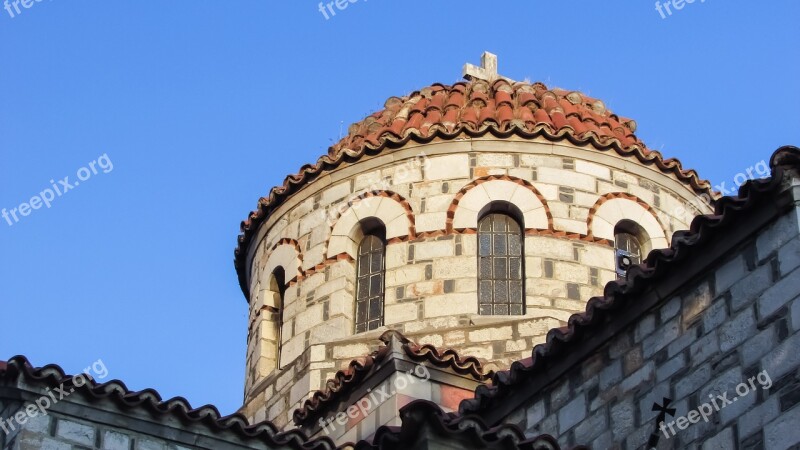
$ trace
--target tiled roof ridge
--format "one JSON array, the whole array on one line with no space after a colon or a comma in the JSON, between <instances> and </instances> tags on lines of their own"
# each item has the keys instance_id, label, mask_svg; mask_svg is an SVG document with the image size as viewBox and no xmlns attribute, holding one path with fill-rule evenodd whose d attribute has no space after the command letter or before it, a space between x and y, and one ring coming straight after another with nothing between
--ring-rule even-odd
<instances>
[{"instance_id":1,"label":"tiled roof ridge","mask_svg":"<svg viewBox=\"0 0 800 450\"><path fill-rule=\"evenodd\" d=\"M293 419L296 425L301 425L313 421L317 414L323 412L326 408L340 400L346 394L354 389L370 374L374 372L393 350L392 340L398 341L400 347L409 358L415 361L426 361L437 367L448 368L461 375L470 376L480 381L491 379L492 371L485 372L481 363L477 358L471 356L463 357L452 349L440 350L431 344L417 345L397 330L387 330L378 339L385 345L370 354L351 361L346 369L337 371L333 378L326 381L325 387L313 393L311 397L304 402L302 406L293 412Z\"/></svg>"},{"instance_id":2,"label":"tiled roof ridge","mask_svg":"<svg viewBox=\"0 0 800 450\"><path fill-rule=\"evenodd\" d=\"M671 247L652 251L641 265L631 268L624 280L610 282L604 287L604 296L591 298L587 303L585 312L571 315L567 326L550 330L546 337L546 343L534 346L531 357L513 362L508 370L495 372L490 385L477 386L475 398L463 400L458 408L461 415L477 413L490 406L492 400L511 393L514 387L534 375L547 370L547 362L560 358L568 346L579 341L592 326L602 323L613 311L622 309L629 295L641 292L647 287L668 273L674 265L689 257L693 248L709 239L720 228L728 226L763 202L765 197L779 189L783 185L786 169L800 172L800 149L793 146L785 146L778 149L770 159L771 178L751 180L741 186L737 197L725 196L716 201L714 214L697 216L692 222L689 230L675 232Z\"/></svg>"},{"instance_id":3,"label":"tiled roof ridge","mask_svg":"<svg viewBox=\"0 0 800 450\"><path fill-rule=\"evenodd\" d=\"M44 383L52 387L62 385L78 392L82 392L96 399L111 398L119 405L129 408L143 407L159 415L175 414L182 420L194 423L200 422L215 431L230 430L246 438L262 440L273 446L285 446L297 450L333 450L337 446L327 437L311 440L300 430L292 430L281 432L272 422L266 421L250 425L246 417L238 413L222 416L214 405L205 405L194 409L185 398L179 396L164 401L155 389L146 389L139 391L130 391L122 381L113 380L99 384L89 376L85 377L86 383L81 386L72 383L75 376L67 375L59 365L51 364L41 367L34 367L25 356L17 355L4 363L0 363L0 379L15 379L21 375L26 379Z\"/></svg>"},{"instance_id":4,"label":"tiled roof ridge","mask_svg":"<svg viewBox=\"0 0 800 450\"><path fill-rule=\"evenodd\" d=\"M425 400L415 400L399 410L403 425L398 427L382 426L377 430L371 441L360 441L355 446L355 450L371 450L391 448L409 448L401 446L415 443L424 424L429 424L440 434L467 440L473 444L478 443L484 448L514 448L528 450L557 450L561 449L556 439L549 435L541 435L529 439L518 426L509 424L490 427L477 416L464 417L457 420L452 420L455 416L451 413L446 413L435 403ZM575 449L584 449L587 447L576 447Z\"/></svg>"},{"instance_id":5,"label":"tiled roof ridge","mask_svg":"<svg viewBox=\"0 0 800 450\"><path fill-rule=\"evenodd\" d=\"M234 263L239 276L240 286L247 297L245 261L247 248L259 226L285 199L325 171L334 169L345 162L354 162L366 155L376 155L388 148L397 148L411 141L426 143L438 138L451 140L463 135L481 137L490 134L499 138L516 136L528 139L543 137L552 141L567 140L576 145L589 144L602 151L613 150L622 157L635 156L640 163L647 165L655 164L662 172L672 175L698 193L707 193L714 197L710 182L701 179L694 170L685 170L676 158L665 159L661 153L650 149L634 135L636 124L633 120L621 117L608 110L603 102L578 92L555 88L549 89L542 83L513 82L501 79L490 83L478 80L447 85L438 83L402 97L390 97L385 103L385 108L350 126L348 135L334 145L313 164L305 164L297 174L287 176L281 186L273 187L267 196L260 198L257 206L240 225Z\"/></svg>"}]
</instances>

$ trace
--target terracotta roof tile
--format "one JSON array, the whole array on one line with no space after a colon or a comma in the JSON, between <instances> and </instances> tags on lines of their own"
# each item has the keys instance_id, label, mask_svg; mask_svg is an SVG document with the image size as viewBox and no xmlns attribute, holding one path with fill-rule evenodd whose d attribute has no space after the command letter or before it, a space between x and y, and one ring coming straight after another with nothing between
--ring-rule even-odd
<instances>
[{"instance_id":1,"label":"terracotta roof tile","mask_svg":"<svg viewBox=\"0 0 800 450\"><path fill-rule=\"evenodd\" d=\"M314 392L310 399L306 400L301 408L294 411L293 420L298 425L313 422L319 413L334 405L355 388L381 365L392 352L391 342L394 338L408 357L417 362L426 362L436 367L447 368L458 374L471 377L479 381L489 380L494 372L484 370L479 360L473 357L463 357L451 349L441 350L429 344L421 345L414 343L397 331L389 330L382 334L379 339L383 342L383 346L374 352L361 358L351 361L347 368L337 372L333 379L326 381L324 389Z\"/></svg>"},{"instance_id":2,"label":"terracotta roof tile","mask_svg":"<svg viewBox=\"0 0 800 450\"><path fill-rule=\"evenodd\" d=\"M786 169L800 173L800 148L788 146L775 151L771 159L772 177L764 180L751 180L741 187L737 197L722 197L715 203L715 214L695 217L690 230L675 232L671 248L652 251L641 265L631 268L624 280L609 282L605 287L603 297L592 297L587 304L585 312L573 315L569 318L567 326L550 330L547 335L546 342L533 348L531 357L512 363L510 370L498 371L493 375L491 384L482 385L477 388L475 398L463 401L459 408L460 414L472 414L491 409L492 405L514 396L514 389L538 374L545 374L553 362L565 357L586 337L600 328L607 328L616 311L623 311L627 301L648 288L655 288L657 282L676 270L680 270L681 264L691 260L692 254L702 251L702 245L726 230L736 229L744 218L748 217L757 208L774 203L774 195L782 187Z\"/></svg>"},{"instance_id":3,"label":"terracotta roof tile","mask_svg":"<svg viewBox=\"0 0 800 450\"><path fill-rule=\"evenodd\" d=\"M235 252L235 264L243 292L247 297L245 254L251 240L259 226L285 199L327 170L335 169L344 162L353 162L368 153L372 155L389 149L401 147L409 141L428 142L436 138L454 139L460 136L480 137L493 132L506 136L514 135L528 139L543 137L553 141L566 140L578 145L588 144L602 151L614 150L621 156L634 157L642 164L653 165L700 193L711 193L711 184L698 178L694 171L684 170L678 162L668 164L659 153L651 151L635 136L635 122L612 113L600 101L576 92L559 89L549 89L542 83L509 82L501 79L492 83L476 80L449 85L435 84L402 98L392 97L386 101L384 109L351 126L348 135L332 147L313 165L304 166L300 173L287 177L282 186L273 188L267 197L260 199L258 206L241 224L241 232Z\"/></svg>"},{"instance_id":4,"label":"terracotta roof tile","mask_svg":"<svg viewBox=\"0 0 800 450\"><path fill-rule=\"evenodd\" d=\"M443 412L439 406L429 401L417 400L400 409L402 426L398 427L381 426L376 432L371 442L361 441L355 445L355 450L404 450L418 447L420 432L428 426L436 435L451 439L453 444L467 442L462 448L541 450L561 450L556 439L548 435L529 437L516 425L502 425L495 427L488 426L478 417L459 417ZM587 449L587 447L579 446L575 450Z\"/></svg>"},{"instance_id":5,"label":"terracotta roof tile","mask_svg":"<svg viewBox=\"0 0 800 450\"><path fill-rule=\"evenodd\" d=\"M170 416L179 421L204 424L216 432L230 431L246 439L252 439L267 443L271 446L301 450L332 450L337 447L328 437L311 440L299 430L293 430L282 432L273 424L267 421L251 425L243 415L237 413L223 417L215 406L207 405L194 409L185 398L179 397L163 400L157 391L150 389L139 391L130 391L122 381L114 380L100 384L88 377L85 384L79 386L73 383L73 377L66 374L61 367L52 364L35 369L24 356L15 356L6 363L0 364L0 379L14 380L21 376L27 383L34 382L41 383L49 387L66 387L97 400L110 398L123 408L146 410L150 413L159 416Z\"/></svg>"}]
</instances>

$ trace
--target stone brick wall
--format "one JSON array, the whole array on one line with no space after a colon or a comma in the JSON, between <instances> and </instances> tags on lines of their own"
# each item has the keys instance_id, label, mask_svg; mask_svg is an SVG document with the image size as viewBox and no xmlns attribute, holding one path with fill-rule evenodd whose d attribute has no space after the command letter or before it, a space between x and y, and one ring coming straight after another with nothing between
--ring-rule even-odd
<instances>
[{"instance_id":1,"label":"stone brick wall","mask_svg":"<svg viewBox=\"0 0 800 450\"><path fill-rule=\"evenodd\" d=\"M323 344L312 345L298 358L281 370L272 373L253 389L254 395L246 399L245 404L241 412L256 422L269 418L279 427L292 428L292 413L302 405L310 392L324 388L326 380L332 379L337 371L346 367L351 361L369 354L379 347L381 330L374 330L369 332ZM489 363L484 366L486 371L506 368L514 361L528 357L530 348L544 339L551 328L561 326L563 322L554 318L528 318L512 322L495 319L481 325L470 325L438 332L434 330L417 331L406 335L409 339L421 345L430 344L440 348L459 348L464 356L473 356Z\"/></svg>"},{"instance_id":2,"label":"stone brick wall","mask_svg":"<svg viewBox=\"0 0 800 450\"><path fill-rule=\"evenodd\" d=\"M111 402L103 401L101 405L85 403L75 394L64 401L58 403L47 411L46 416L38 412L31 417L25 408L32 405L35 397L24 396L28 401L9 400L0 395L0 418L9 432L0 431L0 450L30 450L34 449L51 450L138 450L255 449L289 449L281 446L271 447L262 440L240 438L231 432L210 430L202 424L192 424L173 418L161 417L144 410L120 413ZM43 389L35 395L47 395Z\"/></svg>"},{"instance_id":3,"label":"stone brick wall","mask_svg":"<svg viewBox=\"0 0 800 450\"><path fill-rule=\"evenodd\" d=\"M665 398L671 399L677 415L686 418L671 425L673 430L661 431L658 449L700 448L707 449L796 449L800 443L800 266L799 210L793 210L720 262L714 270L644 316L556 382L540 392L506 420L518 424L531 436L546 433L556 436L563 445L589 444L592 448L644 449L650 435L656 428L656 413L651 408ZM707 422L695 412L703 403L710 403L713 409ZM730 404L716 397L726 393ZM743 382L749 385L748 393L744 388L736 389ZM672 416L667 423L679 420Z\"/></svg>"},{"instance_id":4,"label":"stone brick wall","mask_svg":"<svg viewBox=\"0 0 800 450\"><path fill-rule=\"evenodd\" d=\"M477 315L477 212L490 201L505 200L517 206L524 215L525 237L526 318L544 318L564 322L570 315L584 309L587 298L601 294L603 285L614 279L613 226L623 218L639 223L648 233L647 249L665 247L674 230L683 229L698 211L685 205L699 203L687 186L653 168L590 148L559 142L485 139L412 145L346 166L310 184L287 200L263 225L249 252L251 307L247 357L246 397L252 401L294 385L297 395L282 400L284 408L273 408L258 400L242 409L251 417L283 423L290 406L319 387L326 369L335 370L369 346L357 344L362 335L354 336L355 251L359 237L354 225L366 217L379 217L387 227L385 306L385 326L410 335L426 336L427 342L451 347L499 365L509 361L503 352L495 351L509 340L503 332L498 340L477 345L466 338L460 341L458 330L488 320L519 321L523 316L490 317ZM270 306L275 296L270 278L276 266L284 268L289 287L285 293L282 330L277 331ZM334 342L359 351L327 354L317 361L310 357L313 348Z\"/></svg>"},{"instance_id":5,"label":"stone brick wall","mask_svg":"<svg viewBox=\"0 0 800 450\"><path fill-rule=\"evenodd\" d=\"M90 449L114 450L189 450L193 447L185 447L166 440L139 434L113 427L104 427L85 420L70 418L52 414L45 416L38 416L29 420L8 437L8 441L2 449L9 450L43 449L56 450Z\"/></svg>"}]
</instances>

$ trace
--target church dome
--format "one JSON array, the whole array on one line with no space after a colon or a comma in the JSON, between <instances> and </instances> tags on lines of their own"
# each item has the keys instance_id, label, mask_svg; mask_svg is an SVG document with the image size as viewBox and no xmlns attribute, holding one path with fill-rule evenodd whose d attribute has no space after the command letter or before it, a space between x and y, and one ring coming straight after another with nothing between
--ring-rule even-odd
<instances>
[{"instance_id":1,"label":"church dome","mask_svg":"<svg viewBox=\"0 0 800 450\"><path fill-rule=\"evenodd\" d=\"M369 358L380 357L376 344L387 331L400 333L411 341L475 357L488 371L508 367L546 339L547 330L562 327L610 282L622 277L655 249L668 247L675 231L687 229L695 215L712 212L708 204L698 199L710 193L710 185L678 162L646 147L635 135L635 122L612 113L601 101L578 92L546 87L543 83L517 82L498 75L495 55L485 53L481 67L465 66L465 81L451 85L435 84L402 97L390 97L381 110L350 126L347 134L314 164L307 165L272 190L242 224L235 264L249 308L244 414L254 420L270 419L283 428L294 422L314 433L320 432L317 420L329 407L304 407L308 398L327 399L350 381L363 375ZM467 393L480 380L456 372L444 391ZM344 442L371 435L374 427L360 425L332 438ZM420 358L397 342L392 353ZM415 398L432 399L423 391ZM438 357L432 363L439 368L443 361Z\"/></svg>"},{"instance_id":2,"label":"church dome","mask_svg":"<svg viewBox=\"0 0 800 450\"><path fill-rule=\"evenodd\" d=\"M647 166L653 165L698 194L711 194L711 185L705 180L700 179L694 170L685 170L677 159L663 157L660 152L650 149L635 135L636 121L614 114L602 101L579 92L549 87L540 82L517 82L501 77L491 81L476 78L451 85L437 83L402 97L391 97L386 101L383 109L350 126L347 135L334 145L313 164L305 164L298 173L286 177L282 185L274 187L267 196L259 199L258 206L240 225L241 232L235 252L235 264L243 290L247 296L245 277L245 254L253 236L261 223L287 198L325 172L356 161L367 155L375 155L387 150L400 148L410 142L425 143L437 140L455 140L461 138L476 138L489 135L502 139L516 137L527 139L544 138L550 141L566 141L579 146L588 145L602 152L614 152L622 157L630 157Z\"/></svg>"}]
</instances>

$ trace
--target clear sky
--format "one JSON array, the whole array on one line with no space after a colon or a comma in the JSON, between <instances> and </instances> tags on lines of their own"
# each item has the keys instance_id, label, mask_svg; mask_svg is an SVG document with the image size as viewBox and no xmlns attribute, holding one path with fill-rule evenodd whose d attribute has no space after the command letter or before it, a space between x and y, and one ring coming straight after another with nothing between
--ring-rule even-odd
<instances>
[{"instance_id":1,"label":"clear sky","mask_svg":"<svg viewBox=\"0 0 800 450\"><path fill-rule=\"evenodd\" d=\"M256 205L257 199L304 163L315 161L349 124L378 109L389 96L407 94L434 82L458 82L464 62L478 63L484 49L499 55L500 73L511 78L536 80L601 98L615 113L638 120L638 136L654 149L679 159L715 183L727 182L769 156L780 144L800 145L800 2L793 0L747 1L698 0L662 17L651 1L579 1L357 0L326 19L315 1L186 0L157 1L43 0L18 13L0 9L0 208L13 209L39 194L66 177L80 183L14 222L0 221L0 360L23 353L37 365L57 363L74 373L102 358L112 378L123 379L131 389L156 388L166 397L182 395L196 405L211 403L232 414L242 402L247 310L232 263L239 223Z\"/></svg>"}]
</instances>

